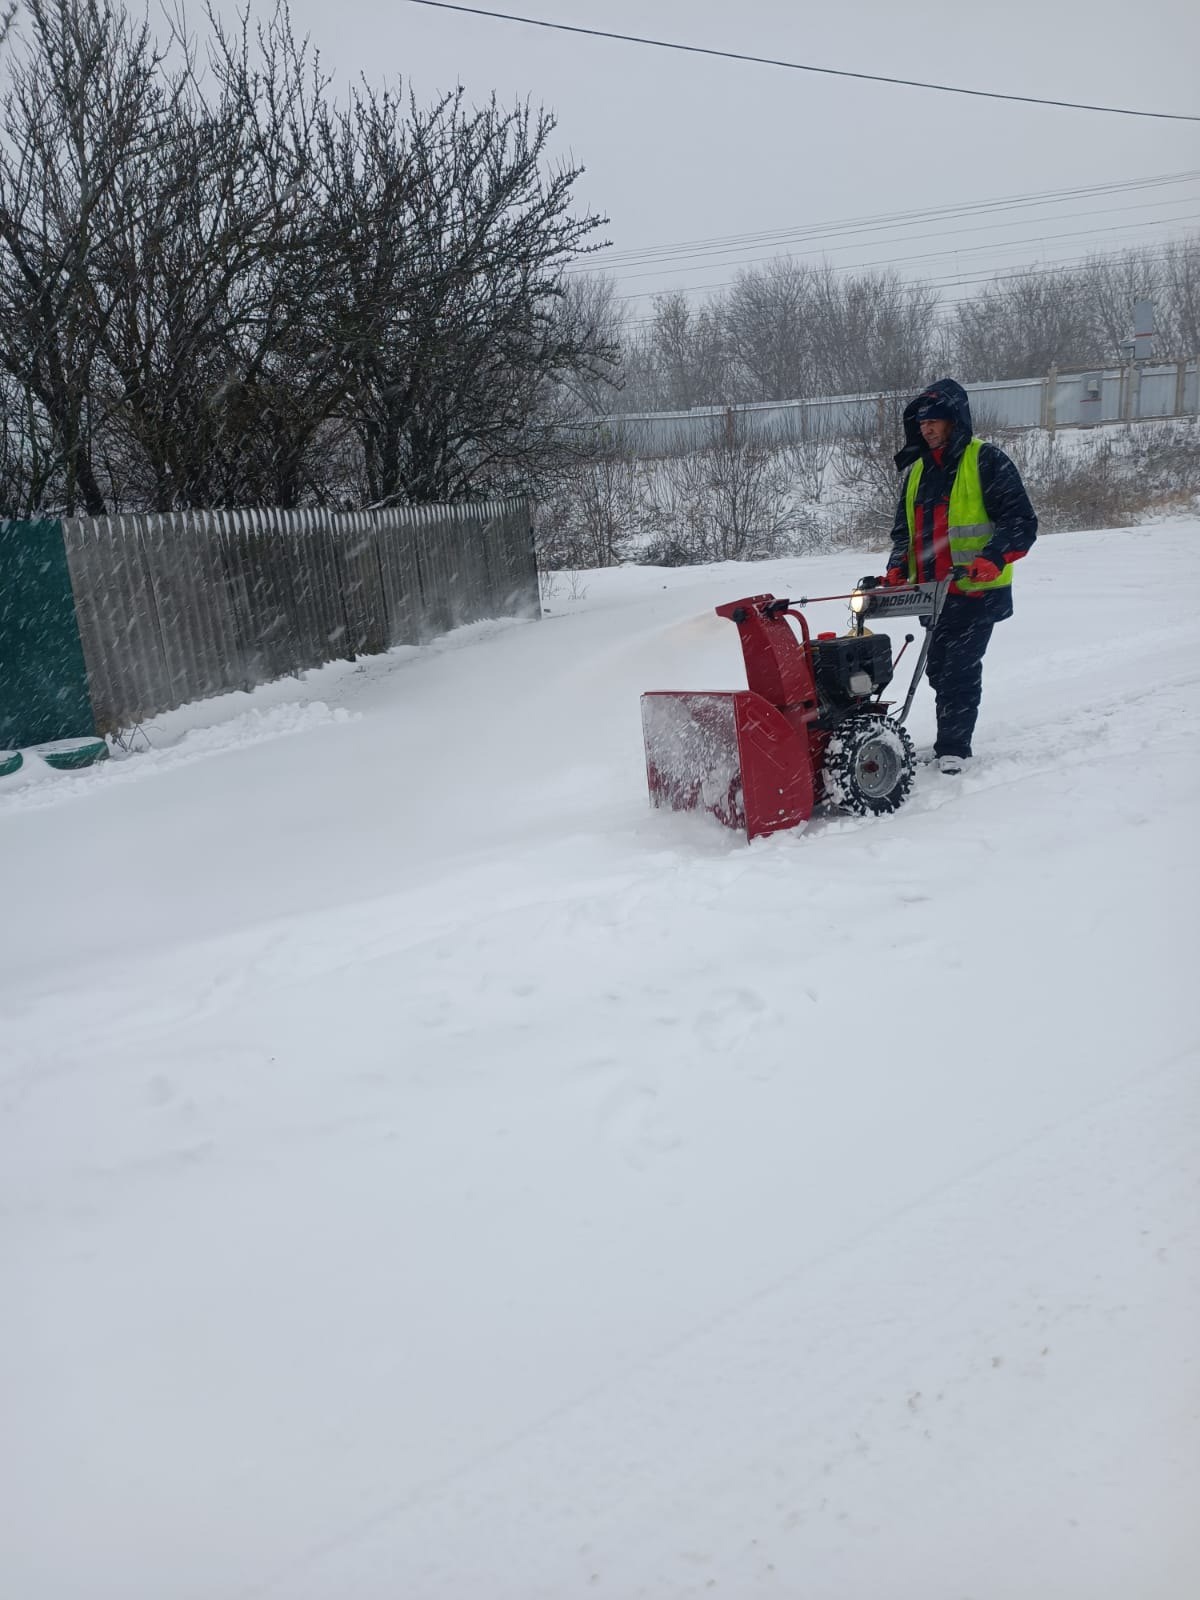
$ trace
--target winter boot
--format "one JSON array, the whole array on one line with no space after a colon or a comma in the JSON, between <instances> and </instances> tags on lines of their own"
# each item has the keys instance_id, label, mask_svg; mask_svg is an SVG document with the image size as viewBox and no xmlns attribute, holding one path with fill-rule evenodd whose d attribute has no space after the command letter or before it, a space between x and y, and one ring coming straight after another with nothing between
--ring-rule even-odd
<instances>
[{"instance_id":1,"label":"winter boot","mask_svg":"<svg viewBox=\"0 0 1200 1600\"><path fill-rule=\"evenodd\" d=\"M936 764L939 772L945 775L960 775L971 758L954 755L941 755L936 758Z\"/></svg>"}]
</instances>

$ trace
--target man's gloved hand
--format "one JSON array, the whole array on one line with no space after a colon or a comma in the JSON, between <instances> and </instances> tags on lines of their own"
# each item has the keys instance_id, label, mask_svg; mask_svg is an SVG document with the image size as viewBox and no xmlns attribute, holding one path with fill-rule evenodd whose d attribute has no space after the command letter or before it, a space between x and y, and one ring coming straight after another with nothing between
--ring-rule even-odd
<instances>
[{"instance_id":1,"label":"man's gloved hand","mask_svg":"<svg viewBox=\"0 0 1200 1600\"><path fill-rule=\"evenodd\" d=\"M980 556L973 561L968 569L968 578L971 582L980 583L992 582L1000 576L1002 570L995 563L985 557Z\"/></svg>"},{"instance_id":2,"label":"man's gloved hand","mask_svg":"<svg viewBox=\"0 0 1200 1600\"><path fill-rule=\"evenodd\" d=\"M907 582L907 574L902 568L888 568L888 570L880 582L890 587L898 586Z\"/></svg>"}]
</instances>

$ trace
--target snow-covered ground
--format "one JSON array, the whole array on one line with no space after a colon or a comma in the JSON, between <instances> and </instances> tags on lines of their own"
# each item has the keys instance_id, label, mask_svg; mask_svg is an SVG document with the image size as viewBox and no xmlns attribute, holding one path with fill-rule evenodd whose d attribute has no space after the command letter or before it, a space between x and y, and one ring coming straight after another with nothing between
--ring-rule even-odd
<instances>
[{"instance_id":1,"label":"snow-covered ground","mask_svg":"<svg viewBox=\"0 0 1200 1600\"><path fill-rule=\"evenodd\" d=\"M711 607L749 592L829 593L871 565L863 556L672 571L630 568L561 579L542 623L478 625L443 642L172 714L148 729L153 748L80 774L29 771L1 782L0 1595L19 1600L554 1600L723 1594L831 1600L1188 1600L1200 1592L1200 1118L1195 983L1200 662L1188 590L1200 525L1045 538L1017 572L1017 615L993 639L975 769L958 781L922 769L911 804L889 820L829 819L751 847L706 819L651 813L645 799L637 696L642 689L742 685L737 633ZM913 718L918 743L932 728L927 689Z\"/></svg>"}]
</instances>

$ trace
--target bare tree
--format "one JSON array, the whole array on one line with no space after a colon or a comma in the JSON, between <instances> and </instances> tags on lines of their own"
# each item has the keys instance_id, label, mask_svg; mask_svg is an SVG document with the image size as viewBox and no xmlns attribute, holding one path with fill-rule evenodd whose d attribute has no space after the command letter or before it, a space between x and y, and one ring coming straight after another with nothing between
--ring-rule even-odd
<instances>
[{"instance_id":1,"label":"bare tree","mask_svg":"<svg viewBox=\"0 0 1200 1600\"><path fill-rule=\"evenodd\" d=\"M660 377L660 404L668 409L685 410L704 405L724 404L733 398L727 376L727 356L722 318L717 305L693 309L683 291L675 291L656 297L649 339Z\"/></svg>"},{"instance_id":2,"label":"bare tree","mask_svg":"<svg viewBox=\"0 0 1200 1600\"><path fill-rule=\"evenodd\" d=\"M1200 352L1200 235L1193 235L1187 239L1174 242L1165 249L1158 274L1159 314L1161 321L1163 350L1177 357L1187 357Z\"/></svg>"},{"instance_id":3,"label":"bare tree","mask_svg":"<svg viewBox=\"0 0 1200 1600\"><path fill-rule=\"evenodd\" d=\"M583 419L610 412L623 384L620 355L626 332L626 315L616 295L615 280L602 274L577 273L563 276L555 320L559 338L599 352L594 360L577 369L570 368L556 374L552 380L566 409Z\"/></svg>"},{"instance_id":4,"label":"bare tree","mask_svg":"<svg viewBox=\"0 0 1200 1600\"><path fill-rule=\"evenodd\" d=\"M1159 354L1190 355L1200 337L1200 239L1189 238L1153 250L1146 248L1093 256L1077 269L1051 267L1011 277L1000 277L975 298L956 307L947 332L948 363L973 379L1041 376L1053 366L1077 368L1118 362L1131 335L1134 302L1147 297L1155 304Z\"/></svg>"},{"instance_id":5,"label":"bare tree","mask_svg":"<svg viewBox=\"0 0 1200 1600\"><path fill-rule=\"evenodd\" d=\"M95 258L93 280L104 297L103 347L118 387L127 427L146 465L144 497L159 509L196 505L297 504L305 487L305 456L341 390L332 380L337 358L318 336L322 281L312 142L313 118L325 83L293 36L285 9L250 33L247 13L232 33L213 17L212 98L203 95L189 60L172 84L164 140L123 165L108 197L112 224Z\"/></svg>"},{"instance_id":6,"label":"bare tree","mask_svg":"<svg viewBox=\"0 0 1200 1600\"><path fill-rule=\"evenodd\" d=\"M1109 362L1121 359L1121 345L1130 337L1134 302L1143 297L1155 297L1156 263L1148 252L1133 250L1114 255L1092 256L1080 271L1077 293L1081 302L1081 316L1089 319L1092 338L1087 342L1072 328L1075 346L1056 358L1059 365L1069 365L1092 359Z\"/></svg>"},{"instance_id":7,"label":"bare tree","mask_svg":"<svg viewBox=\"0 0 1200 1600\"><path fill-rule=\"evenodd\" d=\"M91 286L95 254L108 243L104 208L116 176L130 157L157 145L163 136L162 95L155 78L161 61L145 25L135 27L106 0L27 0L33 36L15 52L0 118L0 362L21 385L27 385L46 414L63 468L63 499L69 513L80 503L91 514L105 510L105 493L94 464L94 445L104 389L97 363L104 313L95 303Z\"/></svg>"},{"instance_id":8,"label":"bare tree","mask_svg":"<svg viewBox=\"0 0 1200 1600\"><path fill-rule=\"evenodd\" d=\"M652 328L643 318L626 319L620 343L619 362L621 385L619 393L610 398L611 411L618 413L641 413L667 408L664 377Z\"/></svg>"},{"instance_id":9,"label":"bare tree","mask_svg":"<svg viewBox=\"0 0 1200 1600\"><path fill-rule=\"evenodd\" d=\"M816 371L814 347L816 274L784 257L738 275L724 307L724 323L731 356L741 375L741 394L750 400L786 400L813 394Z\"/></svg>"},{"instance_id":10,"label":"bare tree","mask_svg":"<svg viewBox=\"0 0 1200 1600\"><path fill-rule=\"evenodd\" d=\"M601 329L559 319L565 263L594 248L589 239L603 219L569 214L577 168L544 169L554 118L525 106L504 112L495 102L471 111L460 90L427 109L363 88L343 113L324 109L319 129L327 186L325 207L330 245L330 332L339 351L347 390L342 412L361 439L367 493L373 502L455 500L517 477L558 445L554 419L539 409L551 384L569 375L603 376L617 355Z\"/></svg>"},{"instance_id":11,"label":"bare tree","mask_svg":"<svg viewBox=\"0 0 1200 1600\"><path fill-rule=\"evenodd\" d=\"M0 371L0 518L26 519L38 515L42 508L60 499L61 481L61 462L47 417L31 387L17 382Z\"/></svg>"},{"instance_id":12,"label":"bare tree","mask_svg":"<svg viewBox=\"0 0 1200 1600\"><path fill-rule=\"evenodd\" d=\"M868 393L909 388L924 382L934 342L938 294L932 287L903 279L894 271L870 271L843 277L827 265L815 276L813 317L817 386L822 394Z\"/></svg>"},{"instance_id":13,"label":"bare tree","mask_svg":"<svg viewBox=\"0 0 1200 1600\"><path fill-rule=\"evenodd\" d=\"M1099 328L1095 295L1084 272L1046 270L1026 274L989 285L977 300L957 306L949 338L955 366L970 380L1030 377L1043 375L1053 366L1085 365L1103 360L1110 347ZM1126 327L1132 307L1126 306Z\"/></svg>"}]
</instances>

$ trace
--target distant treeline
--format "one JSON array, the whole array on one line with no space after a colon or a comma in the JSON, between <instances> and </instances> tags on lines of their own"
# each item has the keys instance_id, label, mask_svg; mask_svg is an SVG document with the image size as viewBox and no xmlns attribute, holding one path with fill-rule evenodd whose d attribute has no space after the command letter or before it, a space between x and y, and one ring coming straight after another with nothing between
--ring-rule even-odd
<instances>
[{"instance_id":1,"label":"distant treeline","mask_svg":"<svg viewBox=\"0 0 1200 1600\"><path fill-rule=\"evenodd\" d=\"M1166 245L1095 256L1081 264L1001 274L965 300L944 302L938 289L885 270L852 273L780 259L741 272L729 289L698 303L679 291L656 298L650 316L619 328L624 385L613 411L633 412L895 390L921 385L937 372L953 372L967 381L1044 376L1050 369L1116 365L1131 333L1134 300L1149 297L1155 305L1157 353L1184 358L1200 353L1200 235Z\"/></svg>"}]
</instances>

